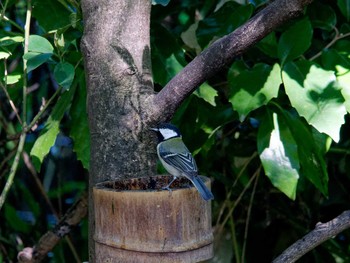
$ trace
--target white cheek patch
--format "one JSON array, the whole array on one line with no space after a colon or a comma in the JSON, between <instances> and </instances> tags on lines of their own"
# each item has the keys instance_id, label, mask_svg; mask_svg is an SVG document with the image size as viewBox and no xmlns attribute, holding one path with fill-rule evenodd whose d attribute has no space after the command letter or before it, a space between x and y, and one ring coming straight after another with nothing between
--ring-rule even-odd
<instances>
[{"instance_id":1,"label":"white cheek patch","mask_svg":"<svg viewBox=\"0 0 350 263\"><path fill-rule=\"evenodd\" d=\"M160 128L159 131L162 135L165 141L166 140L170 138L179 136L176 132L170 129L164 128Z\"/></svg>"}]
</instances>

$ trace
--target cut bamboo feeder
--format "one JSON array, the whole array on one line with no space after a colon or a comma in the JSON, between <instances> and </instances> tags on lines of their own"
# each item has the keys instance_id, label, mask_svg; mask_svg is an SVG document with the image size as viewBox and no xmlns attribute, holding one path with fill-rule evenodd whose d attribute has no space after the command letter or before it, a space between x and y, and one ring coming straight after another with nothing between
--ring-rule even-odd
<instances>
[{"instance_id":1,"label":"cut bamboo feeder","mask_svg":"<svg viewBox=\"0 0 350 263\"><path fill-rule=\"evenodd\" d=\"M173 177L165 176L152 177L132 179L120 181L99 183L93 189L95 213L95 239L96 262L109 262L148 262L197 262L209 259L213 256L213 237L211 223L211 209L210 202L204 201L197 191L187 179L182 178L175 181L171 191L161 189ZM201 177L209 188L210 180L206 177ZM187 188L180 188L186 184Z\"/></svg>"}]
</instances>

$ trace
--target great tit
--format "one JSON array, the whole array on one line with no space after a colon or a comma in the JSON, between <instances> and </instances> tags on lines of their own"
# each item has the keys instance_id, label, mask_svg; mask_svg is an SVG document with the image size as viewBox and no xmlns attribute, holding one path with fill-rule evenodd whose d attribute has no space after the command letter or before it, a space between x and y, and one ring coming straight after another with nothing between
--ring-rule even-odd
<instances>
[{"instance_id":1,"label":"great tit","mask_svg":"<svg viewBox=\"0 0 350 263\"><path fill-rule=\"evenodd\" d=\"M182 139L181 133L177 127L171 124L167 123L161 123L155 128L149 129L156 132L159 140L157 147L157 153L160 160L165 169L173 176L173 180L164 188L169 190L170 185L175 181L177 177L183 176L190 180L196 188L204 200L209 200L214 199L214 197L210 190L209 190L198 175L198 171L196 163L192 155L188 149L185 145Z\"/></svg>"}]
</instances>

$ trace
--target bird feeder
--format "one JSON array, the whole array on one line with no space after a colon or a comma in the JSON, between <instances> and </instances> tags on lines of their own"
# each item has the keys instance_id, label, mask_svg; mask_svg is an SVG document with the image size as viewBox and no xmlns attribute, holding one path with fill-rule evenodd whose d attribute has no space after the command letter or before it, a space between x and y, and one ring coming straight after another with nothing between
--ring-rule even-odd
<instances>
[{"instance_id":1,"label":"bird feeder","mask_svg":"<svg viewBox=\"0 0 350 263\"><path fill-rule=\"evenodd\" d=\"M197 262L209 259L213 256L213 238L211 222L211 207L210 202L204 201L196 190L186 178L178 178L172 186L172 191L162 189L172 177L166 176L156 176L152 177L103 182L96 185L93 190L95 217L95 233L94 237L96 262L165 262ZM206 185L210 188L210 179L200 176Z\"/></svg>"}]
</instances>

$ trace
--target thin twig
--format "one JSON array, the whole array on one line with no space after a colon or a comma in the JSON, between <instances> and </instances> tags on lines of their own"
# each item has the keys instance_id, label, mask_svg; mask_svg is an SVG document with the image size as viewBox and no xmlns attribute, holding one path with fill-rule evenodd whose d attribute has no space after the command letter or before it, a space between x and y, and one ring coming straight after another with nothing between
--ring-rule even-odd
<instances>
[{"instance_id":1,"label":"thin twig","mask_svg":"<svg viewBox=\"0 0 350 263\"><path fill-rule=\"evenodd\" d=\"M61 86L60 86L51 97L43 106L40 110L35 116L29 125L27 125L24 129L25 132L29 132L34 126L46 110L47 108L51 103L57 96L61 92L62 88Z\"/></svg>"},{"instance_id":2,"label":"thin twig","mask_svg":"<svg viewBox=\"0 0 350 263\"><path fill-rule=\"evenodd\" d=\"M23 32L23 28L15 22L7 17L8 16L3 15L2 18L4 21L8 22L15 27L21 32Z\"/></svg>"},{"instance_id":3,"label":"thin twig","mask_svg":"<svg viewBox=\"0 0 350 263\"><path fill-rule=\"evenodd\" d=\"M217 232L219 233L221 232L223 228L226 224L234 210L241 200L243 196L250 186L251 184L257 176L257 170L252 177L250 179L245 187L237 198L234 203L230 208L226 216L221 224L217 229L218 229ZM258 169L259 171L261 170L259 169Z\"/></svg>"},{"instance_id":4,"label":"thin twig","mask_svg":"<svg viewBox=\"0 0 350 263\"><path fill-rule=\"evenodd\" d=\"M8 101L9 101L10 105L12 109L15 113L18 120L21 125L22 125L22 121L18 113L18 111L16 107L11 99L9 94L7 90L7 61L8 60L4 59L4 85L1 81L0 84L0 85L4 92Z\"/></svg>"},{"instance_id":5,"label":"thin twig","mask_svg":"<svg viewBox=\"0 0 350 263\"><path fill-rule=\"evenodd\" d=\"M350 36L350 33L342 34L340 34L338 29L335 27L333 28L335 32L336 33L334 38L320 51L308 60L310 60L310 61L314 60L320 56L322 55L323 51L324 50L329 48L339 40L346 37Z\"/></svg>"},{"instance_id":6,"label":"thin twig","mask_svg":"<svg viewBox=\"0 0 350 263\"><path fill-rule=\"evenodd\" d=\"M7 7L8 1L9 0L6 0L3 6L1 3L2 6L1 17L3 20L5 12Z\"/></svg>"},{"instance_id":7,"label":"thin twig","mask_svg":"<svg viewBox=\"0 0 350 263\"><path fill-rule=\"evenodd\" d=\"M235 226L235 222L233 217L231 214L230 219L231 225L232 239L233 249L235 257L235 261L236 263L240 263L239 252L239 247L238 245L236 231Z\"/></svg>"},{"instance_id":8,"label":"thin twig","mask_svg":"<svg viewBox=\"0 0 350 263\"><path fill-rule=\"evenodd\" d=\"M22 94L23 98L22 105L23 105L22 114L23 118L22 119L24 124L23 129L26 125L27 113L26 107L27 105L26 101L27 97L27 60L23 58L23 90ZM31 0L27 0L27 6L25 27L24 40L24 53L25 55L28 51L29 41L30 30L31 14Z\"/></svg>"},{"instance_id":9,"label":"thin twig","mask_svg":"<svg viewBox=\"0 0 350 263\"><path fill-rule=\"evenodd\" d=\"M59 221L58 213L57 213L52 204L40 180L32 162L31 161L29 156L27 152L23 151L23 159L26 166L32 175L37 186L38 187L41 194L44 198L45 201L54 215L57 221ZM69 236L66 236L65 238L68 245L76 261L77 262L81 262L81 261L74 245Z\"/></svg>"},{"instance_id":10,"label":"thin twig","mask_svg":"<svg viewBox=\"0 0 350 263\"><path fill-rule=\"evenodd\" d=\"M46 257L47 253L51 251L57 244L60 241L62 237L70 233L74 226L78 225L81 221L86 216L88 208L87 192L84 192L77 202L69 209L61 220L57 224L54 229L50 230L45 234L41 237L37 244L32 248L27 248L22 251L18 253L18 259L20 263L29 263L40 262Z\"/></svg>"},{"instance_id":11,"label":"thin twig","mask_svg":"<svg viewBox=\"0 0 350 263\"><path fill-rule=\"evenodd\" d=\"M8 193L13 183L14 177L16 173L17 169L20 159L21 154L23 150L24 145L26 136L26 133L22 133L20 138L19 143L14 161L11 168L10 173L0 197L0 211L6 199Z\"/></svg>"},{"instance_id":12,"label":"thin twig","mask_svg":"<svg viewBox=\"0 0 350 263\"><path fill-rule=\"evenodd\" d=\"M216 225L219 225L219 223L221 220L221 218L225 209L226 208L233 191L233 189L237 183L239 179L242 175L244 171L245 171L247 167L253 159L257 156L257 152L254 152L245 163L241 169L235 180L232 185L231 188L230 192L226 195L226 199L221 208L216 222Z\"/></svg>"},{"instance_id":13,"label":"thin twig","mask_svg":"<svg viewBox=\"0 0 350 263\"><path fill-rule=\"evenodd\" d=\"M58 221L58 215L47 194L40 180L32 162L31 161L29 156L27 152L25 151L23 151L22 155L24 163L32 176L33 176L34 181L36 184L41 194L49 208L56 218Z\"/></svg>"},{"instance_id":14,"label":"thin twig","mask_svg":"<svg viewBox=\"0 0 350 263\"><path fill-rule=\"evenodd\" d=\"M0 164L0 171L2 170L5 165L15 154L16 153L16 149L14 149L10 151L8 155L4 158ZM1 175L0 177L1 179Z\"/></svg>"},{"instance_id":15,"label":"thin twig","mask_svg":"<svg viewBox=\"0 0 350 263\"><path fill-rule=\"evenodd\" d=\"M245 262L245 254L247 241L249 226L249 222L250 222L252 206L256 190L257 185L259 180L260 170L261 172L261 165L258 169L257 174L253 188L253 189L250 200L247 214L245 230L244 234L244 238L242 250L241 261L243 263Z\"/></svg>"}]
</instances>

